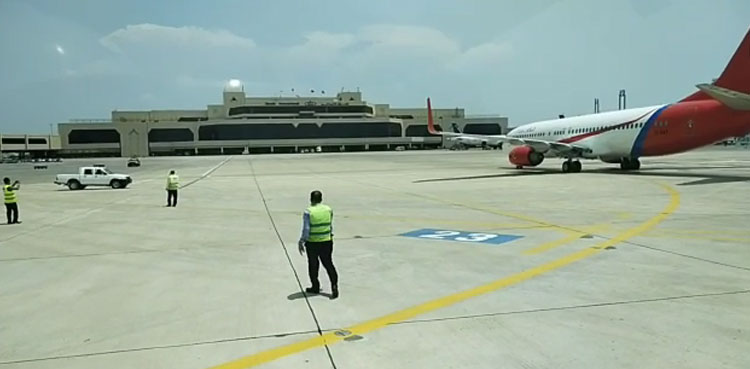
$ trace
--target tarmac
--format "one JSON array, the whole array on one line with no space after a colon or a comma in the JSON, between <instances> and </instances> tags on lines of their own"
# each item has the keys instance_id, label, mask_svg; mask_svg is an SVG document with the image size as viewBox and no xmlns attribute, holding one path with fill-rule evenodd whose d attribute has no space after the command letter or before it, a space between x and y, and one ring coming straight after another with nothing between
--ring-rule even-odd
<instances>
[{"instance_id":1,"label":"tarmac","mask_svg":"<svg viewBox=\"0 0 750 369\"><path fill-rule=\"evenodd\" d=\"M560 160L549 159L536 169L515 170L507 161L507 151L425 151L143 158L141 168L125 168L126 159L72 159L35 170L31 164L0 164L0 174L22 181L19 202L22 225L0 225L0 369L9 368L448 368L750 368L750 235L749 221L750 150L711 148L667 157L643 158L640 172L621 172L615 165L584 161L582 173L560 174ZM300 291L309 285L306 258L297 251L303 211L314 188L334 210L334 262L339 272L341 296L331 301L326 271L320 271L323 294L307 296ZM55 174L76 172L78 166L105 163L112 171L132 174L134 181L127 189L92 188L74 192L52 184ZM183 184L176 209L166 207L165 181L170 168L176 170Z\"/></svg>"}]
</instances>

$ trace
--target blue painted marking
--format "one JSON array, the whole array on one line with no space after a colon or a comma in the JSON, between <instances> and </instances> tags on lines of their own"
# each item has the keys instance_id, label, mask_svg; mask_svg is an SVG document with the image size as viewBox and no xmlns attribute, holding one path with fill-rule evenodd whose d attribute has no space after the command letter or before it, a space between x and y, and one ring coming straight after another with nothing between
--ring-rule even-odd
<instances>
[{"instance_id":1,"label":"blue painted marking","mask_svg":"<svg viewBox=\"0 0 750 369\"><path fill-rule=\"evenodd\" d=\"M658 109L655 113L653 113L639 133L634 143L633 147L631 151L631 157L636 158L640 157L642 155L644 142L651 127L660 114L672 104L668 104Z\"/></svg>"},{"instance_id":2,"label":"blue painted marking","mask_svg":"<svg viewBox=\"0 0 750 369\"><path fill-rule=\"evenodd\" d=\"M401 234L401 236L417 238L462 242L492 244L497 245L515 240L523 237L523 236L500 234L481 232L470 232L425 228Z\"/></svg>"}]
</instances>

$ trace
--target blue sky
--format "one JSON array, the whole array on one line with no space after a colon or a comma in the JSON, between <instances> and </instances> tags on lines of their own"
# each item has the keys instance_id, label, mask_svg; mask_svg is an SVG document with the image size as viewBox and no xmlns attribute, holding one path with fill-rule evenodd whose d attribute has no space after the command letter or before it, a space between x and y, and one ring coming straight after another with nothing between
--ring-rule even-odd
<instances>
[{"instance_id":1,"label":"blue sky","mask_svg":"<svg viewBox=\"0 0 750 369\"><path fill-rule=\"evenodd\" d=\"M0 133L45 133L51 124L74 118L108 118L112 110L205 108L206 104L220 102L222 83L231 77L243 80L249 95L291 95L290 89L332 92L360 87L367 101L401 107L423 106L429 94L437 107L465 107L468 114L501 114L509 117L512 125L592 111L594 97L600 97L602 110L616 109L618 89L627 89L629 107L670 102L692 93L695 84L716 78L750 26L750 0L578 0L348 1L218 0L214 1L0 0Z\"/></svg>"}]
</instances>

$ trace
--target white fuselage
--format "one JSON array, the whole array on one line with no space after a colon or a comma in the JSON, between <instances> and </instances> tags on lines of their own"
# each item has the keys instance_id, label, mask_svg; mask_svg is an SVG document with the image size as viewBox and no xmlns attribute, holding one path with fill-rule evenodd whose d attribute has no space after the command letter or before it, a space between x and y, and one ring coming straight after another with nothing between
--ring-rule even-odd
<instances>
[{"instance_id":1,"label":"white fuselage","mask_svg":"<svg viewBox=\"0 0 750 369\"><path fill-rule=\"evenodd\" d=\"M534 140L565 142L588 148L592 151L583 156L587 158L613 159L630 156L637 139L648 126L647 122L665 105L647 107L622 110L557 119L536 122L517 127L509 132L507 136L511 137Z\"/></svg>"}]
</instances>

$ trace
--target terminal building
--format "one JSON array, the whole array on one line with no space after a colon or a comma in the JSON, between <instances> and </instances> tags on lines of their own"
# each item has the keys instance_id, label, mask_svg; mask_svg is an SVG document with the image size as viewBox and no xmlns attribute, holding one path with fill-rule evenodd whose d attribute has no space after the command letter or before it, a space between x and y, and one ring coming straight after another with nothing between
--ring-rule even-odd
<instances>
[{"instance_id":1,"label":"terminal building","mask_svg":"<svg viewBox=\"0 0 750 369\"><path fill-rule=\"evenodd\" d=\"M26 154L30 157L37 158L56 156L61 148L60 136L35 134L34 135L22 134L0 134L0 152L5 153L21 153Z\"/></svg>"},{"instance_id":2,"label":"terminal building","mask_svg":"<svg viewBox=\"0 0 750 369\"><path fill-rule=\"evenodd\" d=\"M260 153L269 152L296 152L308 150L337 151L387 150L399 148L437 148L443 146L442 137L430 135L427 130L427 108L391 108L389 104L371 104L363 100L361 92L340 92L334 97L313 96L277 97L255 97L247 96L241 83L233 79L224 87L222 104L208 105L206 109L186 110L113 111L109 120L75 120L57 125L64 155L107 155L128 157L133 156ZM508 118L497 116L468 117L462 108L433 109L434 118L440 129L459 130L464 133L497 134L507 133Z\"/></svg>"}]
</instances>

